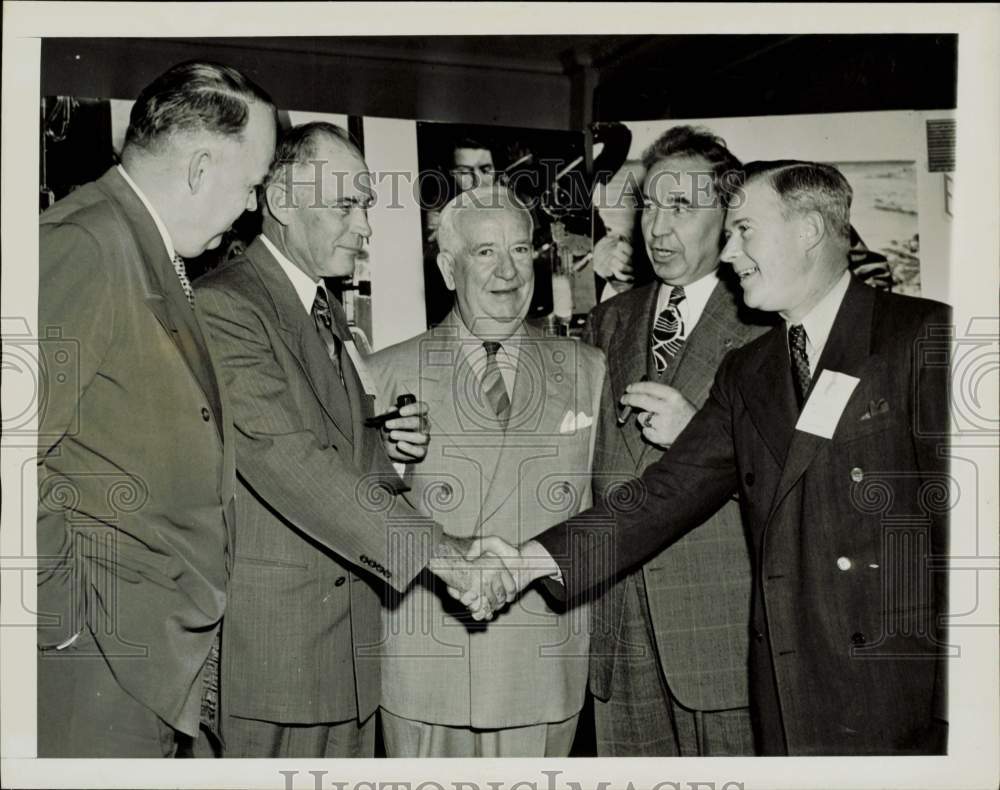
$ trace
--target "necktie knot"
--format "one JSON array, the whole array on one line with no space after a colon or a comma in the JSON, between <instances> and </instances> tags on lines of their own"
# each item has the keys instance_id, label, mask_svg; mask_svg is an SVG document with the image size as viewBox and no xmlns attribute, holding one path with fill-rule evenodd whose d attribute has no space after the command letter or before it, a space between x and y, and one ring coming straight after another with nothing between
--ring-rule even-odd
<instances>
[{"instance_id":1,"label":"necktie knot","mask_svg":"<svg viewBox=\"0 0 1000 790\"><path fill-rule=\"evenodd\" d=\"M811 375L807 351L807 336L804 327L799 324L789 326L788 333L792 370L798 404L801 409L805 401L811 382Z\"/></svg>"},{"instance_id":2,"label":"necktie knot","mask_svg":"<svg viewBox=\"0 0 1000 790\"><path fill-rule=\"evenodd\" d=\"M483 345L485 349L488 358L494 358L501 347L501 343L494 341L484 341Z\"/></svg>"}]
</instances>

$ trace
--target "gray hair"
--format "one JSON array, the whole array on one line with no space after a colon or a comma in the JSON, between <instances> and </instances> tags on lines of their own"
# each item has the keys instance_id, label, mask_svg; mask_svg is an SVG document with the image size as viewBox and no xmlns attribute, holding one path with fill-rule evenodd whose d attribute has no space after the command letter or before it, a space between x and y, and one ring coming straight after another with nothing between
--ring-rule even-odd
<instances>
[{"instance_id":1,"label":"gray hair","mask_svg":"<svg viewBox=\"0 0 1000 790\"><path fill-rule=\"evenodd\" d=\"M491 185L482 185L458 195L447 203L441 212L437 238L440 251L458 255L463 249L465 242L457 227L457 216L460 211L473 209L480 210L508 210L521 214L527 222L530 234L533 228L533 220L530 212L512 190L505 186L495 183Z\"/></svg>"},{"instance_id":2,"label":"gray hair","mask_svg":"<svg viewBox=\"0 0 1000 790\"><path fill-rule=\"evenodd\" d=\"M788 211L804 212L815 211L820 214L835 239L849 246L850 242L850 208L854 192L841 172L834 166L827 164L794 160L753 161L745 166L745 183L758 178L764 178L777 194Z\"/></svg>"}]
</instances>

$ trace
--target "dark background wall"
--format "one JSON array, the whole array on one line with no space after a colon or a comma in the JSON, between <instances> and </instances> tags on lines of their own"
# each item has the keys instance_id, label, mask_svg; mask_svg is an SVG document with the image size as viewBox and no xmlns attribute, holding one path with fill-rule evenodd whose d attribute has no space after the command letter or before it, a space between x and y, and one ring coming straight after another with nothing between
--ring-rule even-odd
<instances>
[{"instance_id":1,"label":"dark background wall","mask_svg":"<svg viewBox=\"0 0 1000 790\"><path fill-rule=\"evenodd\" d=\"M196 58L217 59L244 70L264 86L282 108L374 116L557 129L583 129L592 120L630 120L884 110L953 109L956 105L957 35L816 35L556 36L324 37L177 39L45 39L42 48L42 94L132 99L151 79L176 62Z\"/></svg>"}]
</instances>

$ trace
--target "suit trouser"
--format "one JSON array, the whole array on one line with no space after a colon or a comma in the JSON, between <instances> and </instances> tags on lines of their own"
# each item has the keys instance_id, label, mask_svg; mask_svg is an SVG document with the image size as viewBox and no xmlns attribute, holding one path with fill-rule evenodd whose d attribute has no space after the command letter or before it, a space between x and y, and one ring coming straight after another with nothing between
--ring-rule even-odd
<instances>
[{"instance_id":1,"label":"suit trouser","mask_svg":"<svg viewBox=\"0 0 1000 790\"><path fill-rule=\"evenodd\" d=\"M619 653L615 666L610 697L605 701L595 698L594 712L598 757L637 756L751 756L755 753L749 707L718 711L695 711L682 706L671 694L664 676L644 595L635 576L626 586L622 628L619 638L628 641L628 649Z\"/></svg>"},{"instance_id":2,"label":"suit trouser","mask_svg":"<svg viewBox=\"0 0 1000 790\"><path fill-rule=\"evenodd\" d=\"M167 757L192 755L192 738L176 731L152 711L129 694L119 685L89 630L85 628L73 643L62 650L49 649L38 652L37 710L38 722L38 757L114 758Z\"/></svg>"},{"instance_id":3,"label":"suit trouser","mask_svg":"<svg viewBox=\"0 0 1000 790\"><path fill-rule=\"evenodd\" d=\"M359 723L356 719L343 722L316 724L300 724L278 723L227 715L224 728L226 743L225 757L317 758L324 757L348 758L352 757L369 758L374 757L375 737L375 716L371 715L364 723Z\"/></svg>"},{"instance_id":4,"label":"suit trouser","mask_svg":"<svg viewBox=\"0 0 1000 790\"><path fill-rule=\"evenodd\" d=\"M564 757L569 755L577 728L579 713L563 721L499 729L483 729L433 724L397 716L382 708L381 712L383 736L388 757Z\"/></svg>"}]
</instances>

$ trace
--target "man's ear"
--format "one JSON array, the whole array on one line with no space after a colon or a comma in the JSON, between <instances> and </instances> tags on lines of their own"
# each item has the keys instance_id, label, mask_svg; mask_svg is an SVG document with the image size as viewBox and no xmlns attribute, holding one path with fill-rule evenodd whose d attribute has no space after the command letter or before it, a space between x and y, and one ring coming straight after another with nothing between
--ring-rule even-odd
<instances>
[{"instance_id":1,"label":"man's ear","mask_svg":"<svg viewBox=\"0 0 1000 790\"><path fill-rule=\"evenodd\" d=\"M442 251L437 254L436 262L448 289L452 292L456 290L454 275L454 268L455 262L454 257L451 252Z\"/></svg>"},{"instance_id":2,"label":"man's ear","mask_svg":"<svg viewBox=\"0 0 1000 790\"><path fill-rule=\"evenodd\" d=\"M825 221L822 215L817 211L807 211L802 214L800 218L800 237L803 241L807 249L811 249L821 242L827 236L827 230Z\"/></svg>"},{"instance_id":3,"label":"man's ear","mask_svg":"<svg viewBox=\"0 0 1000 790\"><path fill-rule=\"evenodd\" d=\"M285 183L279 178L269 183L264 192L264 198L268 211L273 218L282 225L287 226L291 218L292 200Z\"/></svg>"},{"instance_id":4,"label":"man's ear","mask_svg":"<svg viewBox=\"0 0 1000 790\"><path fill-rule=\"evenodd\" d=\"M189 162L187 176L188 186L191 194L197 194L207 186L208 171L212 163L212 154L210 150L206 149L198 149L192 153Z\"/></svg>"}]
</instances>

